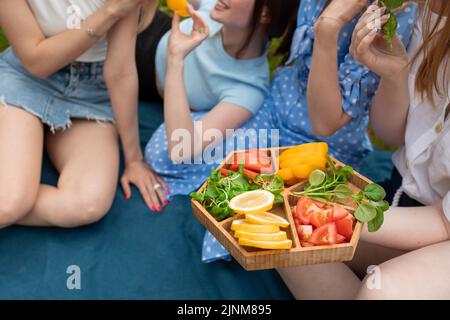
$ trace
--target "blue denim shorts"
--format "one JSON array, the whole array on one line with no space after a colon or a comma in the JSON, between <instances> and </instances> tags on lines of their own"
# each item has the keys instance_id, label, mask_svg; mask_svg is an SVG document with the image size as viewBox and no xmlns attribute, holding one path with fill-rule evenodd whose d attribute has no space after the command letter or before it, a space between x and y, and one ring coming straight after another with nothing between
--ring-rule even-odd
<instances>
[{"instance_id":1,"label":"blue denim shorts","mask_svg":"<svg viewBox=\"0 0 450 320\"><path fill-rule=\"evenodd\" d=\"M103 63L90 63L74 62L44 80L33 76L25 69L11 48L0 54L0 105L17 107L31 113L41 119L41 121L49 126L53 132L59 129L65 129L70 127L72 119L79 119L115 123L109 95L103 76Z\"/></svg>"}]
</instances>

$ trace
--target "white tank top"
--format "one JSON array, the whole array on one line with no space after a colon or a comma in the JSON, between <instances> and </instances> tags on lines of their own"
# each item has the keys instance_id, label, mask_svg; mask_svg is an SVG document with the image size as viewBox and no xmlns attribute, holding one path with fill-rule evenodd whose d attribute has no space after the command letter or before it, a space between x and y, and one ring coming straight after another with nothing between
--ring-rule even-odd
<instances>
[{"instance_id":1,"label":"white tank top","mask_svg":"<svg viewBox=\"0 0 450 320\"><path fill-rule=\"evenodd\" d=\"M82 19L85 19L105 4L106 0L27 0L30 7L45 36L50 37L67 30L76 28L81 26ZM103 37L75 61L84 62L97 62L106 60L107 44L106 37Z\"/></svg>"}]
</instances>

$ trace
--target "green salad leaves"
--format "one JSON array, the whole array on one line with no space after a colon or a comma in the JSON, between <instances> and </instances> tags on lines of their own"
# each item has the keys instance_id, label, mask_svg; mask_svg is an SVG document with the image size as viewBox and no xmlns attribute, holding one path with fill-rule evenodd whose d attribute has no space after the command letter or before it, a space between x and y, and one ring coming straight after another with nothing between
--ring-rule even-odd
<instances>
[{"instance_id":1,"label":"green salad leaves","mask_svg":"<svg viewBox=\"0 0 450 320\"><path fill-rule=\"evenodd\" d=\"M392 42L394 37L395 37L398 26L398 21L393 11L394 10L401 7L403 5L404 1L405 0L378 0L377 4L381 7L382 6L386 6L386 12L384 13L389 15L389 19L385 25L383 26L384 36L384 37L388 43L392 46Z\"/></svg>"},{"instance_id":2,"label":"green salad leaves","mask_svg":"<svg viewBox=\"0 0 450 320\"><path fill-rule=\"evenodd\" d=\"M307 196L315 200L323 202L328 204L333 203L339 203L339 199L352 199L357 203L358 207L355 212L355 217L360 221L368 224L368 231L374 232L380 229L384 221L384 214L389 208L389 203L385 200L386 194L385 190L378 184L370 184L357 194L348 186L349 178L354 172L353 168L347 166L337 169L329 157L328 162L330 170L321 174L313 172L312 175L324 177L321 179L314 178L309 181L302 192L296 192L296 195L303 196Z\"/></svg>"},{"instance_id":3,"label":"green salad leaves","mask_svg":"<svg viewBox=\"0 0 450 320\"><path fill-rule=\"evenodd\" d=\"M228 206L231 199L245 192L261 189L271 192L275 195L275 203L283 203L283 199L281 195L284 185L284 181L279 177L275 175L261 174L257 176L252 180L245 174L242 173L243 167L241 164L239 172L230 172L228 176L223 177L220 170L213 170L207 181L207 187L201 192L194 192L190 195L193 200L197 201L218 221L222 221L235 215L235 212Z\"/></svg>"}]
</instances>

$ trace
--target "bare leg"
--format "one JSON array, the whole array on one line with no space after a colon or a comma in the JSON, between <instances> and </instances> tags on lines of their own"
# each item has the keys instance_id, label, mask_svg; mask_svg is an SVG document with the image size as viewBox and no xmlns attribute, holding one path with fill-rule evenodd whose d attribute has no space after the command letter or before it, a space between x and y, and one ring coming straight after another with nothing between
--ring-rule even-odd
<instances>
[{"instance_id":1,"label":"bare leg","mask_svg":"<svg viewBox=\"0 0 450 320\"><path fill-rule=\"evenodd\" d=\"M406 253L406 251L399 250L397 249L393 249L374 244L360 240L356 251L353 260L345 263L355 274L362 279L366 276L367 272L367 268L372 265L379 265L382 263Z\"/></svg>"},{"instance_id":2,"label":"bare leg","mask_svg":"<svg viewBox=\"0 0 450 320\"><path fill-rule=\"evenodd\" d=\"M361 285L359 278L343 263L312 265L294 268L282 269L278 269L279 273L295 298L299 300L326 299L326 300L347 299L354 299Z\"/></svg>"},{"instance_id":3,"label":"bare leg","mask_svg":"<svg viewBox=\"0 0 450 320\"><path fill-rule=\"evenodd\" d=\"M40 226L75 227L96 222L106 214L110 208L115 194L118 177L119 154L117 136L115 127L110 124L100 124L95 121L74 121L71 129L55 134L47 133L47 147L50 158L60 174L57 187L41 186L36 203L28 216L21 220L20 224L30 226Z\"/></svg>"},{"instance_id":4,"label":"bare leg","mask_svg":"<svg viewBox=\"0 0 450 320\"><path fill-rule=\"evenodd\" d=\"M14 223L25 216L31 209L35 203L38 192L40 180L43 146L43 139L44 133L43 126L40 119L21 109L11 106L6 106L0 105L0 220L0 228L6 227Z\"/></svg>"},{"instance_id":5,"label":"bare leg","mask_svg":"<svg viewBox=\"0 0 450 320\"><path fill-rule=\"evenodd\" d=\"M357 296L358 299L450 299L450 278L449 274L450 266L450 241L429 246L406 254L391 260L380 265L379 280L379 289L370 290L366 285L361 286L360 290ZM365 281L373 281L372 276L368 276Z\"/></svg>"}]
</instances>

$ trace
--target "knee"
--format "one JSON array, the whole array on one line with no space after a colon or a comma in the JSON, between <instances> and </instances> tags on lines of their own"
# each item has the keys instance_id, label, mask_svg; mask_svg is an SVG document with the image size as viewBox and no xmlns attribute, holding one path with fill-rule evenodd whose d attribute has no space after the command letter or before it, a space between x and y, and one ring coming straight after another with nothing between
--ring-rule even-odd
<instances>
[{"instance_id":1,"label":"knee","mask_svg":"<svg viewBox=\"0 0 450 320\"><path fill-rule=\"evenodd\" d=\"M89 194L78 194L74 196L76 197L73 201L71 211L70 218L63 222L63 227L70 227L68 228L78 227L95 223L99 221L106 216L112 205L112 198L96 193Z\"/></svg>"},{"instance_id":2,"label":"knee","mask_svg":"<svg viewBox=\"0 0 450 320\"><path fill-rule=\"evenodd\" d=\"M18 192L10 191L6 192L0 191L0 228L6 227L12 225L16 223L27 215L31 210L34 204L34 200L29 200L27 196L22 192Z\"/></svg>"},{"instance_id":3,"label":"knee","mask_svg":"<svg viewBox=\"0 0 450 320\"><path fill-rule=\"evenodd\" d=\"M357 300L385 300L398 299L399 283L397 283L395 278L391 277L388 270L385 268L383 268L383 264L375 268L373 272L369 273L364 279L361 287L357 295Z\"/></svg>"}]
</instances>

